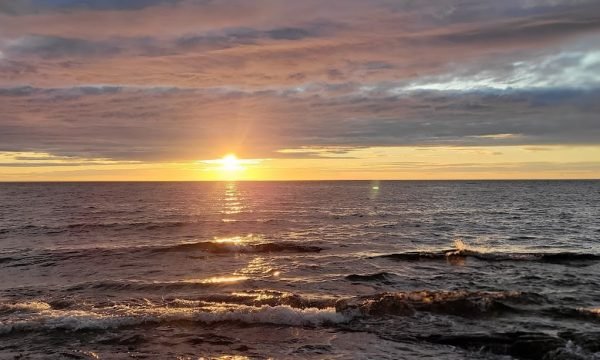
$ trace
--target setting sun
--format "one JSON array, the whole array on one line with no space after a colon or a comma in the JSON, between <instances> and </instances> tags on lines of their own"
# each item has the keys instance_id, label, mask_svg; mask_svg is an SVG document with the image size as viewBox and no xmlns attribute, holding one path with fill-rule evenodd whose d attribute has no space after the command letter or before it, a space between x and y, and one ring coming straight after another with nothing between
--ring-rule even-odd
<instances>
[{"instance_id":1,"label":"setting sun","mask_svg":"<svg viewBox=\"0 0 600 360\"><path fill-rule=\"evenodd\" d=\"M237 157L235 154L229 154L225 156L220 160L222 170L229 172L233 172L243 170L244 168L241 164L241 162Z\"/></svg>"},{"instance_id":2,"label":"setting sun","mask_svg":"<svg viewBox=\"0 0 600 360\"><path fill-rule=\"evenodd\" d=\"M205 178L216 180L225 180L229 181L233 180L256 179L258 175L256 172L258 165L265 159L240 159L233 153L228 153L228 154L219 159L205 160L197 161L202 167L204 172Z\"/></svg>"}]
</instances>

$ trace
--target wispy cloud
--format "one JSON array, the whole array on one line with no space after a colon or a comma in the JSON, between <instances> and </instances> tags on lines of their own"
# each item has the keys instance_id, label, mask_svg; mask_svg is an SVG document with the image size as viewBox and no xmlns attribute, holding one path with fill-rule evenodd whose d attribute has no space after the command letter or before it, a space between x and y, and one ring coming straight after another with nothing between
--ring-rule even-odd
<instances>
[{"instance_id":1,"label":"wispy cloud","mask_svg":"<svg viewBox=\"0 0 600 360\"><path fill-rule=\"evenodd\" d=\"M600 100L600 2L589 0L511 0L495 2L468 0L431 1L345 0L320 1L162 0L106 1L34 0L0 1L0 151L26 151L81 158L127 161L173 161L215 158L234 148L256 158L345 157L346 150L378 146L482 146L599 145L600 124L597 120Z\"/></svg>"}]
</instances>

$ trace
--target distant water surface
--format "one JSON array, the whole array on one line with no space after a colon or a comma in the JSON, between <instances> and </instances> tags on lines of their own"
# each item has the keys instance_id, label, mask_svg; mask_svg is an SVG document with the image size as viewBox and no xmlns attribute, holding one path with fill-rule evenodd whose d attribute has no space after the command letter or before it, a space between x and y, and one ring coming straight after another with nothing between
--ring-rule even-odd
<instances>
[{"instance_id":1,"label":"distant water surface","mask_svg":"<svg viewBox=\"0 0 600 360\"><path fill-rule=\"evenodd\" d=\"M0 358L43 359L81 358L86 359L155 358L290 359L600 359L600 181L465 181L383 182L67 183L0 183Z\"/></svg>"}]
</instances>

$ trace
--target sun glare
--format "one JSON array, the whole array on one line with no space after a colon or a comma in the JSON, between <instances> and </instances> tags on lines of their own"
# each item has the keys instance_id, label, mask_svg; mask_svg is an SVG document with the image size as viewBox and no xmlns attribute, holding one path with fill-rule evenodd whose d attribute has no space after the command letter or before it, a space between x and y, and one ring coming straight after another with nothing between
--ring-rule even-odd
<instances>
[{"instance_id":1,"label":"sun glare","mask_svg":"<svg viewBox=\"0 0 600 360\"><path fill-rule=\"evenodd\" d=\"M229 172L233 172L242 170L244 169L240 161L235 154L229 154L225 156L220 160L222 170Z\"/></svg>"},{"instance_id":2,"label":"sun glare","mask_svg":"<svg viewBox=\"0 0 600 360\"><path fill-rule=\"evenodd\" d=\"M208 172L211 179L220 180L234 181L240 179L246 179L256 175L256 168L264 159L240 159L233 153L229 153L221 158L208 160L201 160L197 162L203 165L203 170Z\"/></svg>"}]
</instances>

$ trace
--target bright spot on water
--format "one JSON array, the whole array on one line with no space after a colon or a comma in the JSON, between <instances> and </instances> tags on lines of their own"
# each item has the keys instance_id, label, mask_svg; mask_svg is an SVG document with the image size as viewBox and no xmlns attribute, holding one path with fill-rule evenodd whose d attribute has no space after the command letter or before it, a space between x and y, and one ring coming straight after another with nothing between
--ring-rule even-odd
<instances>
[{"instance_id":1,"label":"bright spot on water","mask_svg":"<svg viewBox=\"0 0 600 360\"><path fill-rule=\"evenodd\" d=\"M241 281L248 280L248 277L244 276L217 276L209 278L198 280L187 280L184 282L195 283L209 284L230 283L239 282Z\"/></svg>"}]
</instances>

